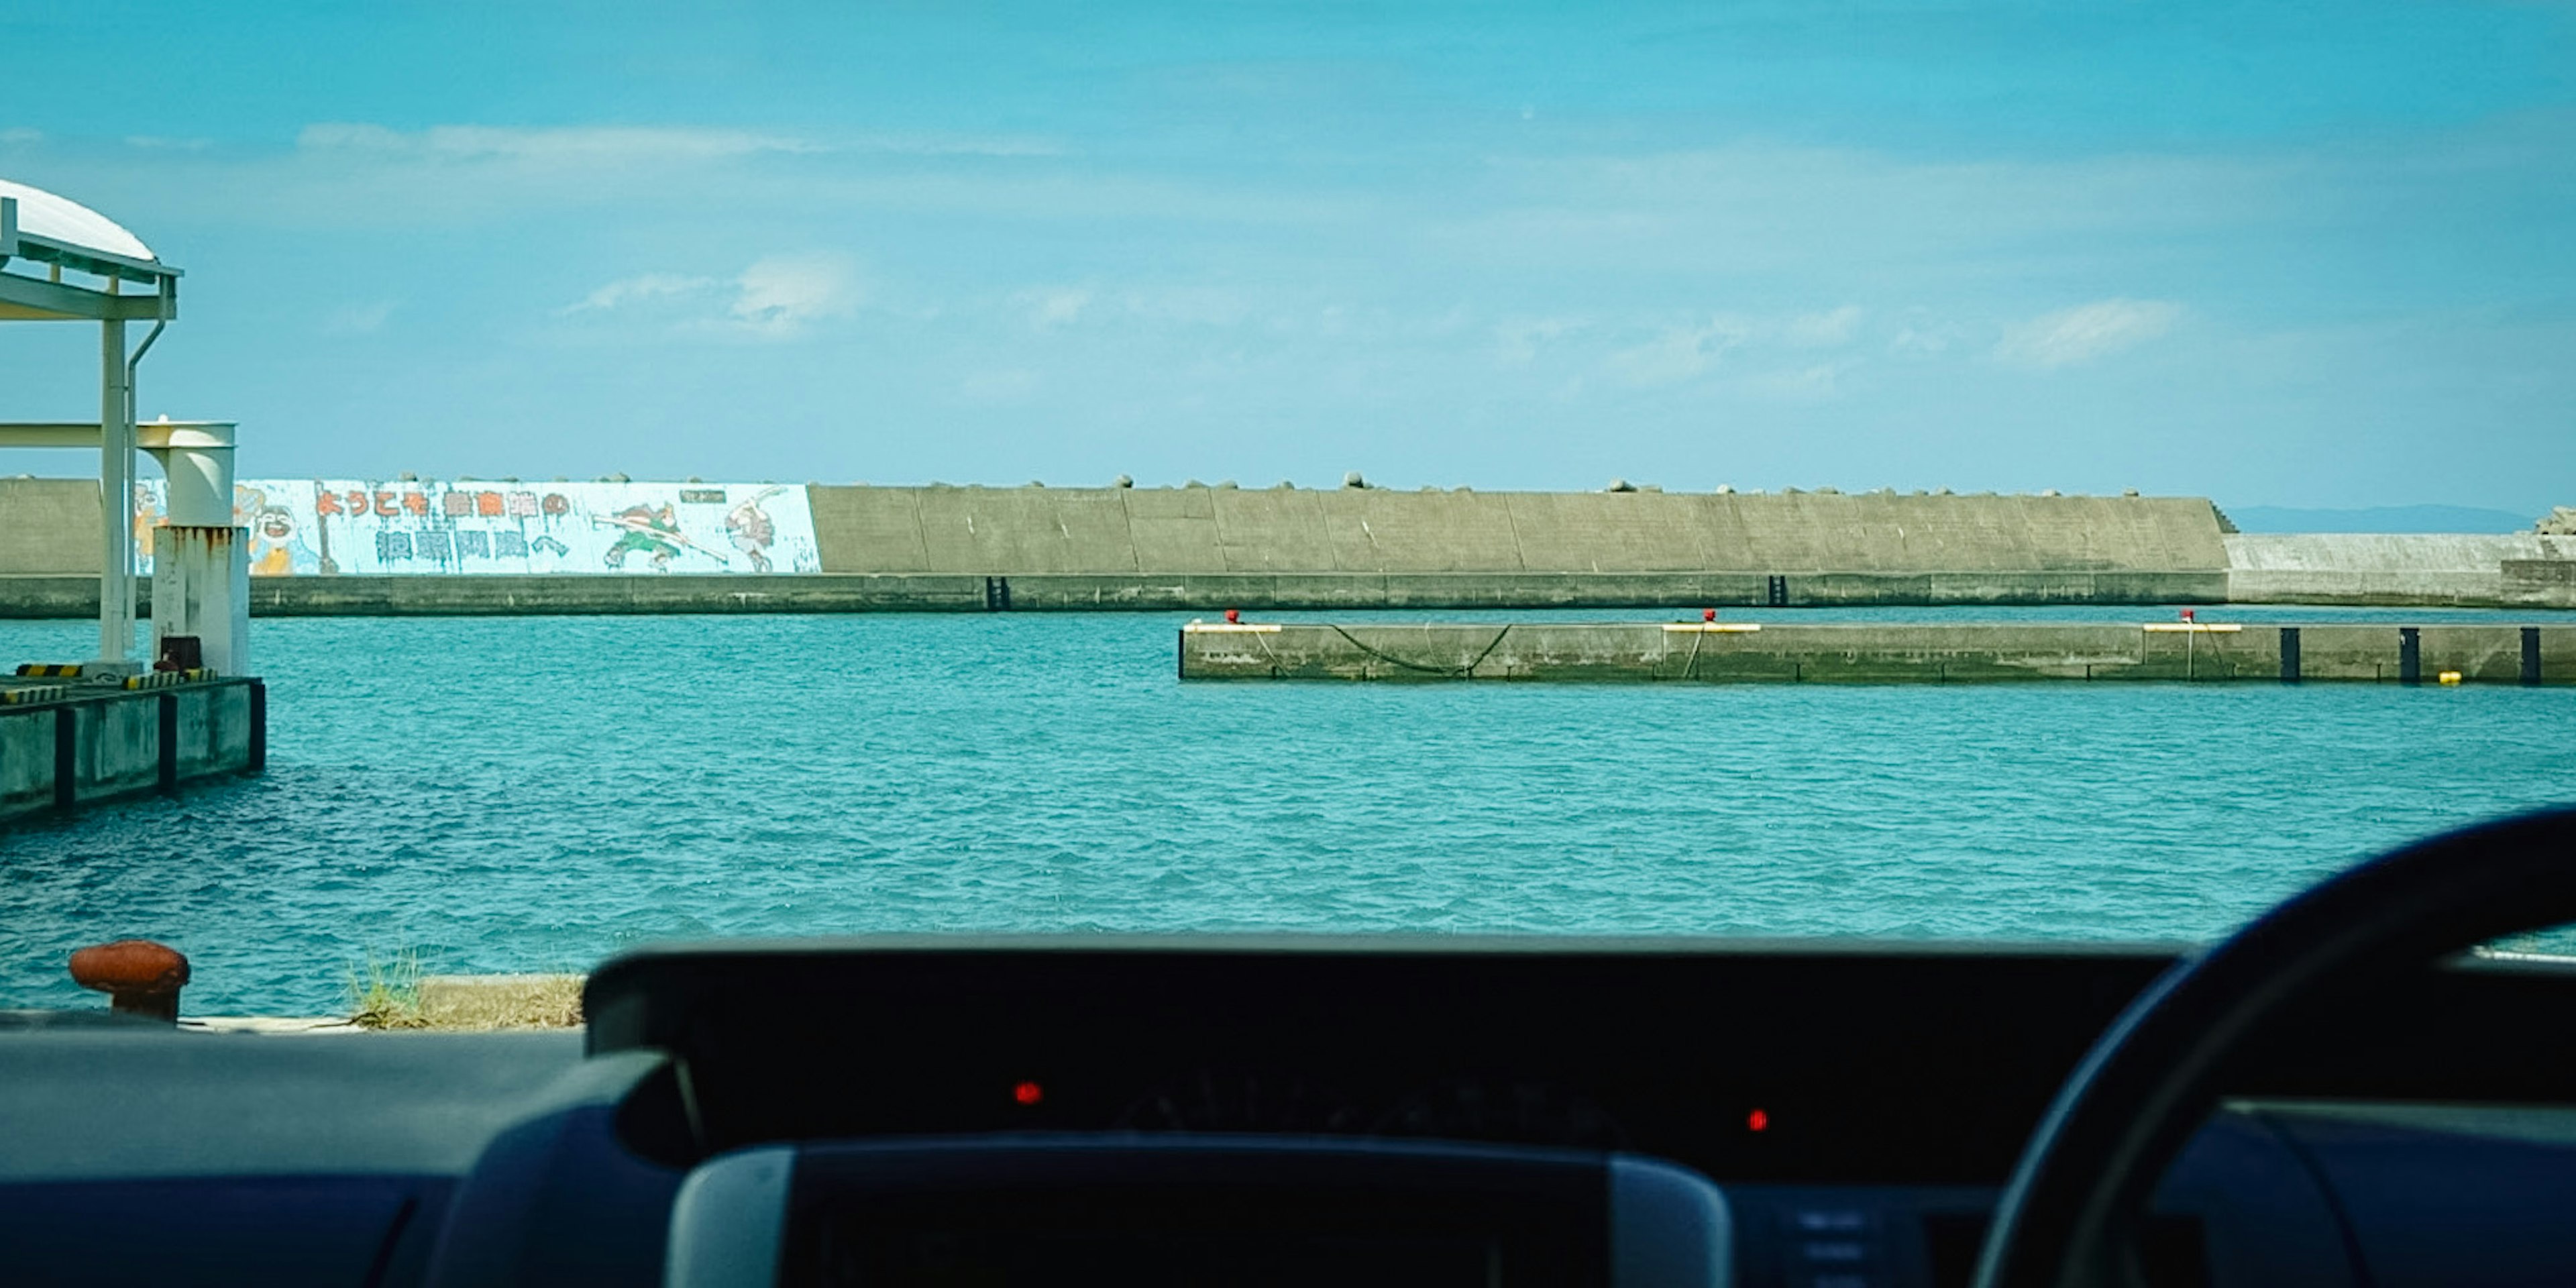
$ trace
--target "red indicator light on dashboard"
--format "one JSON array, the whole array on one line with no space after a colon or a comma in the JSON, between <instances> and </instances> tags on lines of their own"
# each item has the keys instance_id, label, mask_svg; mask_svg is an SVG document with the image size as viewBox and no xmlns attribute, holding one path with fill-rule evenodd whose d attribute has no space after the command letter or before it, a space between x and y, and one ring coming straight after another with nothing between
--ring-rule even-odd
<instances>
[{"instance_id":1,"label":"red indicator light on dashboard","mask_svg":"<svg viewBox=\"0 0 2576 1288\"><path fill-rule=\"evenodd\" d=\"M1747 1115L1746 1126L1749 1131L1756 1133L1765 1132L1770 1125L1770 1117L1765 1109L1755 1108Z\"/></svg>"},{"instance_id":2,"label":"red indicator light on dashboard","mask_svg":"<svg viewBox=\"0 0 2576 1288\"><path fill-rule=\"evenodd\" d=\"M1041 1084L1033 1080L1024 1080L1015 1084L1011 1090L1012 1099L1017 1104L1025 1107L1038 1105L1044 1099L1044 1090Z\"/></svg>"}]
</instances>

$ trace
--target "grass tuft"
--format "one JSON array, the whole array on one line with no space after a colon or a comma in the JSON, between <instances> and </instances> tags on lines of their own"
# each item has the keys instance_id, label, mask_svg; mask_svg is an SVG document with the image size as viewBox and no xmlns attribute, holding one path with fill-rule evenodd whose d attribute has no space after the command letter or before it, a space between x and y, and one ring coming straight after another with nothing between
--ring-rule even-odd
<instances>
[{"instance_id":1,"label":"grass tuft","mask_svg":"<svg viewBox=\"0 0 2576 1288\"><path fill-rule=\"evenodd\" d=\"M422 965L418 952L406 949L386 961L370 953L362 967L351 967L347 986L352 1000L351 1022L368 1029L413 1029L430 1027L423 1013L421 997Z\"/></svg>"}]
</instances>

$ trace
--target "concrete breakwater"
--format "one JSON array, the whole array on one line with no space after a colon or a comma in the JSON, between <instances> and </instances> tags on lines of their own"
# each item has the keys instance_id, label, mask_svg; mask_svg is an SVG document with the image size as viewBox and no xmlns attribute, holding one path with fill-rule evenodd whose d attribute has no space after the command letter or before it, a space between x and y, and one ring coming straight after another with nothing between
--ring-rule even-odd
<instances>
[{"instance_id":1,"label":"concrete breakwater","mask_svg":"<svg viewBox=\"0 0 2576 1288\"><path fill-rule=\"evenodd\" d=\"M557 493L591 486L401 481L324 488L312 482L247 486L263 500L238 517L253 533L255 576L251 610L258 615L1286 609L2112 604L2267 602L2576 608L2576 536L2279 537L2235 534L2206 498L1803 493L1501 492L1206 487L1130 488L631 485L637 505L593 515ZM94 482L0 479L0 616L81 616L95 611L98 501ZM793 528L811 533L792 561L781 545L754 559L753 545Z\"/></svg>"},{"instance_id":2,"label":"concrete breakwater","mask_svg":"<svg viewBox=\"0 0 2576 1288\"><path fill-rule=\"evenodd\" d=\"M0 708L0 822L48 811L69 810L104 801L173 790L194 780L262 772L266 753L265 689L257 679L229 678L133 689L33 680L13 681Z\"/></svg>"},{"instance_id":3,"label":"concrete breakwater","mask_svg":"<svg viewBox=\"0 0 2576 1288\"><path fill-rule=\"evenodd\" d=\"M1191 623L1178 636L1179 675L1184 679L1262 679L1957 683L2036 680L2465 682L2532 685L2576 683L2576 626L2265 624L1899 623L1825 624L1646 623L1386 624L1369 625Z\"/></svg>"},{"instance_id":4,"label":"concrete breakwater","mask_svg":"<svg viewBox=\"0 0 2576 1288\"><path fill-rule=\"evenodd\" d=\"M555 514L545 484L488 493L407 481L309 493L330 499L331 513L313 517L267 505L248 517L255 551L273 549L282 575L256 578L254 613L482 613L1440 606L1509 607L2214 601L2224 596L2227 560L2216 510L2200 498L1599 492L1595 493L1177 488L798 487L752 493L811 521L813 571L716 558L752 528L656 548L660 509L617 512L634 549L623 558L572 560L554 538L597 526ZM72 480L2 480L0 493L0 615L67 615L88 611L77 579L96 575L96 488ZM696 523L691 497L731 493L673 485L675 524ZM308 558L317 545L342 553L336 574Z\"/></svg>"},{"instance_id":5,"label":"concrete breakwater","mask_svg":"<svg viewBox=\"0 0 2576 1288\"><path fill-rule=\"evenodd\" d=\"M2128 604L2214 603L2223 599L2224 574L2002 573L1959 574L1525 573L1281 573L956 575L923 573L609 576L337 576L252 578L248 606L255 617L907 612L1264 610L1690 608L1705 606L1776 606L2107 603ZM94 576L0 576L0 618L75 618L95 615L99 585ZM138 579L138 594L148 602L152 579Z\"/></svg>"},{"instance_id":6,"label":"concrete breakwater","mask_svg":"<svg viewBox=\"0 0 2576 1288\"><path fill-rule=\"evenodd\" d=\"M2483 607L2576 607L2576 535L2550 535L2535 531L2509 534L2372 534L2368 533L2230 534L2224 539L2229 558L2227 597L2230 602Z\"/></svg>"}]
</instances>

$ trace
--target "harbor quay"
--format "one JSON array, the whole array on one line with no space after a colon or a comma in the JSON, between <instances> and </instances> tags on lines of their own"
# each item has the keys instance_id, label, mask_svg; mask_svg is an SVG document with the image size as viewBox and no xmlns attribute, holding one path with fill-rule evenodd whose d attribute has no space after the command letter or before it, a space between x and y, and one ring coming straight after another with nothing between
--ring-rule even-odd
<instances>
[{"instance_id":1,"label":"harbor quay","mask_svg":"<svg viewBox=\"0 0 2576 1288\"><path fill-rule=\"evenodd\" d=\"M1178 672L1183 680L1477 680L1750 683L1972 683L2032 681L2355 681L2401 684L2576 684L2576 625L2117 623L1744 623L1704 620L1687 622L1402 624L1192 622L1178 632Z\"/></svg>"}]
</instances>

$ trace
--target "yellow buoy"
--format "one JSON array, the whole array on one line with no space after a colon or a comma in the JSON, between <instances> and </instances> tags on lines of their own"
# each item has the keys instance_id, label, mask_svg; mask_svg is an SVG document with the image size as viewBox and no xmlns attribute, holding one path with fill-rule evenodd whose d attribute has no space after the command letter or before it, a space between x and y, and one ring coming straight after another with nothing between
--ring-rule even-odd
<instances>
[{"instance_id":1,"label":"yellow buoy","mask_svg":"<svg viewBox=\"0 0 2576 1288\"><path fill-rule=\"evenodd\" d=\"M2461 672L2455 671L2444 671L2438 674L2438 683L2444 686L2458 686L2462 681L2463 677Z\"/></svg>"}]
</instances>

